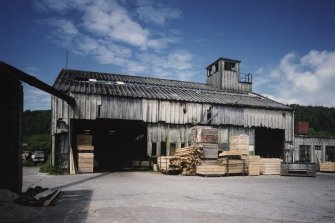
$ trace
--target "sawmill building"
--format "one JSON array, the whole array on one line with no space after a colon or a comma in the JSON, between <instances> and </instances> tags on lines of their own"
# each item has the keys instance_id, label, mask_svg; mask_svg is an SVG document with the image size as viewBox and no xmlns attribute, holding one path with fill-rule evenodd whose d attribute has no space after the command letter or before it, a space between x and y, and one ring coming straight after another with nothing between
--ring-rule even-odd
<instances>
[{"instance_id":1,"label":"sawmill building","mask_svg":"<svg viewBox=\"0 0 335 223\"><path fill-rule=\"evenodd\" d=\"M228 144L231 136L245 134L249 136L249 153L260 155L264 157L283 157L283 152L288 146L293 144L293 127L294 117L293 110L289 107L256 93L252 92L252 77L249 73L241 77L240 68L240 61L226 58L220 58L207 67L207 83L200 83L116 74L64 69L60 72L53 86L58 90L74 98L76 103L73 107L65 101L52 95L52 136L53 162L67 165L69 160L70 146L76 154L76 136L84 134L91 135L94 148L94 163L102 170L109 170L117 167L130 165L131 161L152 159L161 155L172 155L177 147L189 146L190 141L189 137L191 128L195 125L209 125L218 129L219 135L219 143Z\"/></svg>"}]
</instances>

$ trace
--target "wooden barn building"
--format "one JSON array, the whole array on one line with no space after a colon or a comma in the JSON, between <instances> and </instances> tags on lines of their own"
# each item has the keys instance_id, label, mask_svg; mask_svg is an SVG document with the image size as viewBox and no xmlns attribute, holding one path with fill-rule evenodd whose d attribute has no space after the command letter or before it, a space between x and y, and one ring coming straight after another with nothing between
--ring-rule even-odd
<instances>
[{"instance_id":1,"label":"wooden barn building","mask_svg":"<svg viewBox=\"0 0 335 223\"><path fill-rule=\"evenodd\" d=\"M53 162L67 166L71 147L76 155L77 141L77 135L89 134L94 148L94 161L96 169L108 170L117 167L130 165L131 161L144 160L162 155L170 155L174 153L175 148L189 145L189 135L191 128L195 125L211 125L219 130L219 143L229 143L229 137L246 133L249 137L249 154L257 154L263 157L283 157L284 148L293 143L294 115L292 108L253 92L251 74L240 77L240 61L226 58L220 58L207 67L207 83L199 83L144 77L63 69L59 74L54 84L54 88L74 98L76 103L73 107L62 99L52 96L52 116Z\"/></svg>"}]
</instances>

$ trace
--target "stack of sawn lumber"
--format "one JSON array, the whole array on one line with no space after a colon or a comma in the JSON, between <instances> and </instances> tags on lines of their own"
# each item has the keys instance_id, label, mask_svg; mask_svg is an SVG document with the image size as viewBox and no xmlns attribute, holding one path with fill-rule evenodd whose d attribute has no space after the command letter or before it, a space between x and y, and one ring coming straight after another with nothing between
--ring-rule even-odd
<instances>
[{"instance_id":1,"label":"stack of sawn lumber","mask_svg":"<svg viewBox=\"0 0 335 223\"><path fill-rule=\"evenodd\" d=\"M232 157L226 156L227 157L222 157L218 159L219 165L224 166L225 166L226 172L226 173L231 174L244 174L247 170L246 160L241 158L241 156L236 156Z\"/></svg>"},{"instance_id":2,"label":"stack of sawn lumber","mask_svg":"<svg viewBox=\"0 0 335 223\"><path fill-rule=\"evenodd\" d=\"M178 156L162 156L157 158L157 164L159 169L162 173L171 174L176 174L180 173L182 167L181 164L181 158Z\"/></svg>"},{"instance_id":3,"label":"stack of sawn lumber","mask_svg":"<svg viewBox=\"0 0 335 223\"><path fill-rule=\"evenodd\" d=\"M175 152L175 156L179 156L181 160L182 172L182 174L187 176L196 174L196 167L200 165L201 165L201 158L203 155L203 151L201 147L199 146L188 146L190 147L181 148L177 148Z\"/></svg>"},{"instance_id":4,"label":"stack of sawn lumber","mask_svg":"<svg viewBox=\"0 0 335 223\"><path fill-rule=\"evenodd\" d=\"M323 172L335 172L335 162L329 162L325 163L320 163L320 171Z\"/></svg>"},{"instance_id":5,"label":"stack of sawn lumber","mask_svg":"<svg viewBox=\"0 0 335 223\"><path fill-rule=\"evenodd\" d=\"M246 158L247 160L247 154L245 154L245 151L241 150L228 150L230 151L225 151L219 154L219 158L218 161L219 165L227 167L226 168L226 173L229 174L242 174L246 173L247 169L247 163Z\"/></svg>"},{"instance_id":6,"label":"stack of sawn lumber","mask_svg":"<svg viewBox=\"0 0 335 223\"><path fill-rule=\"evenodd\" d=\"M243 153L244 154L249 154L249 136L245 134L239 134L241 135L231 136L229 139L229 150L234 151L239 151Z\"/></svg>"},{"instance_id":7,"label":"stack of sawn lumber","mask_svg":"<svg viewBox=\"0 0 335 223\"><path fill-rule=\"evenodd\" d=\"M225 167L219 166L217 162L218 156L218 129L207 126L194 126L191 131L191 141L192 145L202 148L202 153L200 157L201 159L201 164L196 166L196 174L203 176L221 176L225 174Z\"/></svg>"},{"instance_id":8,"label":"stack of sawn lumber","mask_svg":"<svg viewBox=\"0 0 335 223\"><path fill-rule=\"evenodd\" d=\"M259 176L260 174L260 156L249 156L248 159L248 170L249 176Z\"/></svg>"},{"instance_id":9,"label":"stack of sawn lumber","mask_svg":"<svg viewBox=\"0 0 335 223\"><path fill-rule=\"evenodd\" d=\"M198 175L205 176L222 176L226 174L226 168L225 166L215 165L201 165L196 167L196 172Z\"/></svg>"},{"instance_id":10,"label":"stack of sawn lumber","mask_svg":"<svg viewBox=\"0 0 335 223\"><path fill-rule=\"evenodd\" d=\"M266 175L280 175L281 169L281 164L282 160L278 158L261 158L260 161L261 170L261 174Z\"/></svg>"},{"instance_id":11,"label":"stack of sawn lumber","mask_svg":"<svg viewBox=\"0 0 335 223\"><path fill-rule=\"evenodd\" d=\"M94 146L92 146L92 135L80 134L77 135L77 136L78 164L78 169L79 173L93 173L94 163L94 155L93 150L94 152Z\"/></svg>"}]
</instances>

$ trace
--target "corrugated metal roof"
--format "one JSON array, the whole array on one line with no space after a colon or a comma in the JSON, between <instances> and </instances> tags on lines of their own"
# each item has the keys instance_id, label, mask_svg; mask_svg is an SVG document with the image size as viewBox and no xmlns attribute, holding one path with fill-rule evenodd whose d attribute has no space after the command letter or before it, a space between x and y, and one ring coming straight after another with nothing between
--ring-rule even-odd
<instances>
[{"instance_id":1,"label":"corrugated metal roof","mask_svg":"<svg viewBox=\"0 0 335 223\"><path fill-rule=\"evenodd\" d=\"M208 84L199 83L164 79L115 74L93 72L74 70L62 70L58 76L54 84L55 88L61 91L66 92L94 94L138 98L155 99L163 100L180 101L199 103L220 104L226 105L252 107L273 109L292 110L290 107L274 101L255 93L240 93L223 91Z\"/></svg>"}]
</instances>

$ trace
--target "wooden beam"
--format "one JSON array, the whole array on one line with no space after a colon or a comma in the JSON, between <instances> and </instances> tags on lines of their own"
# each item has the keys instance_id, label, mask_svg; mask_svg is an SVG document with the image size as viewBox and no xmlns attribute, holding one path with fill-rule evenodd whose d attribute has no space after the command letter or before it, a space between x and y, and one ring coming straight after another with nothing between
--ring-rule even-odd
<instances>
[{"instance_id":1,"label":"wooden beam","mask_svg":"<svg viewBox=\"0 0 335 223\"><path fill-rule=\"evenodd\" d=\"M9 74L26 83L39 89L55 96L64 100L73 107L75 104L75 99L72 97L62 92L43 82L39 80L35 77L28 74L8 64L2 61L0 61L0 72Z\"/></svg>"}]
</instances>

